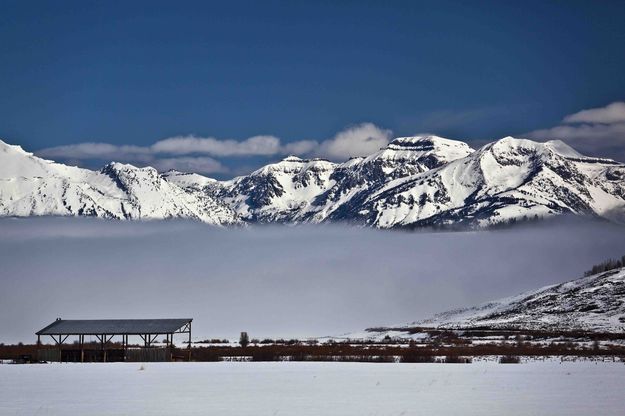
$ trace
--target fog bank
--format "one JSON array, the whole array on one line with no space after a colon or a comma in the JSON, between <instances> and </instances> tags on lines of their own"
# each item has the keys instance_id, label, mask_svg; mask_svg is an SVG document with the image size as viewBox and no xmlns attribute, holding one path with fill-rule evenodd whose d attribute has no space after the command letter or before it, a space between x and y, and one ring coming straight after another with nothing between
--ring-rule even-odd
<instances>
[{"instance_id":1,"label":"fog bank","mask_svg":"<svg viewBox=\"0 0 625 416\"><path fill-rule=\"evenodd\" d=\"M239 331L248 331L251 337L301 337L337 334L376 325L407 323L450 308L465 306L576 278L596 262L625 254L625 229L611 224L564 221L485 232L429 233L406 233L334 226L262 227L223 230L192 222L127 222L68 218L0 219L0 342L35 341L34 332L58 317L69 319L172 317L193 317L194 338L219 337L237 338Z\"/></svg>"}]
</instances>

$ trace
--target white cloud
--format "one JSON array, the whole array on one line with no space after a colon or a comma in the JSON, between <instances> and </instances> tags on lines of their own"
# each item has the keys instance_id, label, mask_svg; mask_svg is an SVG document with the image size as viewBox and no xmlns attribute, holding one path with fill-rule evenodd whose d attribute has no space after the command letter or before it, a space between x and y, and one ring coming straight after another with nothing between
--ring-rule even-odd
<instances>
[{"instance_id":1,"label":"white cloud","mask_svg":"<svg viewBox=\"0 0 625 416\"><path fill-rule=\"evenodd\" d=\"M618 160L625 161L625 102L616 102L603 107L584 110L564 117L560 125L549 128L532 131L524 135L530 138L542 140L560 139L584 153L595 156L612 158Z\"/></svg>"},{"instance_id":2,"label":"white cloud","mask_svg":"<svg viewBox=\"0 0 625 416\"><path fill-rule=\"evenodd\" d=\"M219 157L238 156L264 156L282 153L282 146L279 138L267 135L255 136L242 141L238 141L230 139L221 140L210 137L204 138L191 135L189 136L178 136L160 140L149 146L117 145L102 143L90 142L46 148L36 152L41 157L59 157L81 159L97 159L108 158L124 160L149 160L160 154L179 155L201 154Z\"/></svg>"},{"instance_id":3,"label":"white cloud","mask_svg":"<svg viewBox=\"0 0 625 416\"><path fill-rule=\"evenodd\" d=\"M391 136L391 131L380 128L371 123L363 123L348 128L338 133L332 138L324 141L302 140L283 143L280 138L270 135L258 135L239 141L231 139L219 139L212 137L200 137L193 135L169 137L148 146L118 145L98 142L89 142L46 148L35 153L39 156L53 159L70 160L77 164L82 160L114 161L152 166L161 171L172 169L189 172L220 173L230 171L223 163L214 158L261 156L284 156L289 155L326 157L335 160L344 160L352 156L364 156L370 154L387 145Z\"/></svg>"},{"instance_id":4,"label":"white cloud","mask_svg":"<svg viewBox=\"0 0 625 416\"><path fill-rule=\"evenodd\" d=\"M389 143L391 136L391 131L380 128L371 123L363 123L358 125L348 128L340 132L333 138L322 142L319 146L315 153L321 156L341 160L356 156L366 156L384 147Z\"/></svg>"},{"instance_id":5,"label":"white cloud","mask_svg":"<svg viewBox=\"0 0 625 416\"><path fill-rule=\"evenodd\" d=\"M203 156L195 157L160 157L149 147L123 145L119 146L106 143L80 143L80 144L60 146L41 150L37 152L38 156L49 158L62 158L67 161L79 165L81 160L94 160L113 161L133 163L141 166L149 165L160 171L173 169L184 171L203 173L221 173L229 171L222 163L212 158Z\"/></svg>"},{"instance_id":6,"label":"white cloud","mask_svg":"<svg viewBox=\"0 0 625 416\"><path fill-rule=\"evenodd\" d=\"M80 159L102 159L100 158L127 160L127 159L144 160L149 160L151 152L150 148L130 145L114 145L106 143L90 142L76 144L59 146L43 149L37 152L38 156L51 158L58 157Z\"/></svg>"},{"instance_id":7,"label":"white cloud","mask_svg":"<svg viewBox=\"0 0 625 416\"><path fill-rule=\"evenodd\" d=\"M583 110L573 114L566 116L563 120L564 123L597 123L608 124L625 122L625 102L615 102L603 107Z\"/></svg>"},{"instance_id":8,"label":"white cloud","mask_svg":"<svg viewBox=\"0 0 625 416\"><path fill-rule=\"evenodd\" d=\"M625 142L625 123L619 123L615 124L593 124L571 125L562 125L546 129L538 130L531 132L531 136L538 138L544 138L567 139L573 141L584 141L588 143L593 143L598 146L605 145L607 146L616 144L619 142Z\"/></svg>"},{"instance_id":9,"label":"white cloud","mask_svg":"<svg viewBox=\"0 0 625 416\"><path fill-rule=\"evenodd\" d=\"M158 141L149 148L155 153L182 154L207 154L218 157L241 156L265 156L293 154L298 155L313 155L335 159L346 159L352 156L361 156L370 154L387 145L390 139L391 132L380 128L371 123L363 123L348 128L336 134L333 138L320 142L313 140L303 140L285 143L275 136L263 135L255 136L242 141L230 140L220 140L212 137L178 136Z\"/></svg>"},{"instance_id":10,"label":"white cloud","mask_svg":"<svg viewBox=\"0 0 625 416\"><path fill-rule=\"evenodd\" d=\"M231 139L221 140L210 137L205 138L193 136L179 136L161 140L152 145L150 149L156 153L185 154L208 154L219 157L236 156L267 155L272 155L280 152L281 144L280 139L274 136L266 135L258 135L239 142Z\"/></svg>"}]
</instances>

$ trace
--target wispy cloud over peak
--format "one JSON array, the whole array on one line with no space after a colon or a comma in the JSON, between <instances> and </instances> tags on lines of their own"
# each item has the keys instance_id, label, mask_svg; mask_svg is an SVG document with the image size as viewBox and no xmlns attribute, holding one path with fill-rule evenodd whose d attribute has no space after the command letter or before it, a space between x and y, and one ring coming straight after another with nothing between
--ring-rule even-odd
<instances>
[{"instance_id":1,"label":"wispy cloud over peak","mask_svg":"<svg viewBox=\"0 0 625 416\"><path fill-rule=\"evenodd\" d=\"M565 116L560 124L550 128L535 130L524 135L528 137L539 140L561 139L581 151L590 155L610 157L617 160L625 161L625 102L614 102L603 107L587 109Z\"/></svg>"},{"instance_id":2,"label":"wispy cloud over peak","mask_svg":"<svg viewBox=\"0 0 625 416\"><path fill-rule=\"evenodd\" d=\"M267 157L291 154L302 156L316 156L339 160L344 160L352 156L367 155L387 145L391 137L391 131L383 129L371 123L362 123L347 128L329 139L320 141L310 139L286 142L273 135L256 135L243 140L223 139L193 135L183 135L171 137L157 141L150 146L119 145L97 142L89 142L45 148L35 153L42 157L76 161L87 160L100 160L106 162L112 160L123 162L149 164L160 170L174 169L205 173L225 173L229 169L217 158Z\"/></svg>"},{"instance_id":3,"label":"wispy cloud over peak","mask_svg":"<svg viewBox=\"0 0 625 416\"><path fill-rule=\"evenodd\" d=\"M603 107L582 110L576 113L564 117L563 122L566 123L596 123L609 124L625 122L625 102L615 102Z\"/></svg>"},{"instance_id":4,"label":"wispy cloud over peak","mask_svg":"<svg viewBox=\"0 0 625 416\"><path fill-rule=\"evenodd\" d=\"M321 143L317 151L320 156L324 156L333 159L344 159L356 156L366 156L389 144L392 132L390 130L382 129L371 123L362 123L348 128L338 133L332 138Z\"/></svg>"},{"instance_id":5,"label":"wispy cloud over peak","mask_svg":"<svg viewBox=\"0 0 625 416\"><path fill-rule=\"evenodd\" d=\"M38 156L51 158L58 157L81 159L120 158L124 159L130 157L140 160L151 153L150 149L146 147L130 145L115 145L107 143L93 142L82 143L46 148L36 152Z\"/></svg>"},{"instance_id":6,"label":"wispy cloud over peak","mask_svg":"<svg viewBox=\"0 0 625 416\"><path fill-rule=\"evenodd\" d=\"M280 152L281 144L281 140L275 136L269 135L257 135L241 141L229 139L221 140L211 137L199 137L192 135L187 136L177 136L158 141L149 148L154 152L159 153L182 154L207 154L220 157L237 156L272 155Z\"/></svg>"}]
</instances>

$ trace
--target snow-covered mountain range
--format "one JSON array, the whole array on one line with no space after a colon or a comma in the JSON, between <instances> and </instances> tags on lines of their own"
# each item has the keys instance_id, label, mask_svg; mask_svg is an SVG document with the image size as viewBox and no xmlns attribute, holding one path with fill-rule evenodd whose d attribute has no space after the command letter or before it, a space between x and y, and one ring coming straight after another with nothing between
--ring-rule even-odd
<instances>
[{"instance_id":1,"label":"snow-covered mountain range","mask_svg":"<svg viewBox=\"0 0 625 416\"><path fill-rule=\"evenodd\" d=\"M18 146L12 146L0 141L0 216L41 216L45 215L68 216L92 216L105 218L132 219L194 218L212 224L234 224L242 222L238 216L224 203L208 194L200 192L190 192L167 180L154 169L149 167L143 168L117 163L110 163L97 172L44 160L24 151Z\"/></svg>"},{"instance_id":2,"label":"snow-covered mountain range","mask_svg":"<svg viewBox=\"0 0 625 416\"><path fill-rule=\"evenodd\" d=\"M291 156L246 175L227 181L219 181L197 174L172 171L161 173L150 167L140 168L128 164L112 163L97 171L68 166L39 158L15 146L0 141L0 216L80 215L125 219L190 218L217 225L232 225L250 223L303 223L346 222L382 228L467 225L486 226L527 218L548 217L566 213L599 217L620 221L625 220L625 164L608 159L585 157L559 140L543 143L507 137L474 150L466 143L434 136L421 136L396 138L385 148L369 156L336 163L319 159L306 160Z\"/></svg>"},{"instance_id":3,"label":"snow-covered mountain range","mask_svg":"<svg viewBox=\"0 0 625 416\"><path fill-rule=\"evenodd\" d=\"M595 332L625 332L625 267L604 272L563 283L544 287L518 295L486 303L476 306L444 312L427 319L400 326L370 330L366 336L379 337L391 333L395 336L414 332L414 328L462 329L559 330L583 330Z\"/></svg>"}]
</instances>

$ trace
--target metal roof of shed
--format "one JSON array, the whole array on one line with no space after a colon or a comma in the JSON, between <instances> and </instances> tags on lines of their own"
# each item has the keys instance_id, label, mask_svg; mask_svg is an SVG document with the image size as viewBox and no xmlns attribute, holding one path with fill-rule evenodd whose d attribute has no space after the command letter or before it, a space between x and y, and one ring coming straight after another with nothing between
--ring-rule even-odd
<instances>
[{"instance_id":1,"label":"metal roof of shed","mask_svg":"<svg viewBox=\"0 0 625 416\"><path fill-rule=\"evenodd\" d=\"M192 318L182 318L178 319L129 319L97 320L65 320L59 319L37 332L36 335L129 335L162 334L174 333L192 321Z\"/></svg>"}]
</instances>

